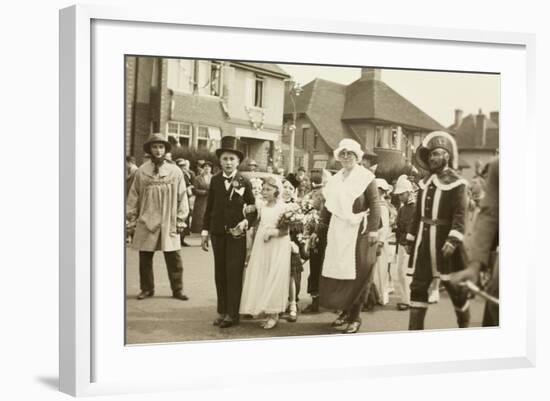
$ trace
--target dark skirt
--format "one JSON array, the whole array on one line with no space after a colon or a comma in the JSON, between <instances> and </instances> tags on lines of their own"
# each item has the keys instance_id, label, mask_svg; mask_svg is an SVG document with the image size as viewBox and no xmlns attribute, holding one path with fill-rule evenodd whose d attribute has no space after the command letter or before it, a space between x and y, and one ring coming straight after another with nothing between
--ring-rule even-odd
<instances>
[{"instance_id":1,"label":"dark skirt","mask_svg":"<svg viewBox=\"0 0 550 401\"><path fill-rule=\"evenodd\" d=\"M353 305L363 301L367 287L372 278L376 257L377 243L371 246L368 243L368 233L358 235L356 245L356 278L352 280L342 280L324 277L321 272L319 284L319 298L320 306L332 310L348 311Z\"/></svg>"},{"instance_id":2,"label":"dark skirt","mask_svg":"<svg viewBox=\"0 0 550 401\"><path fill-rule=\"evenodd\" d=\"M191 233L199 233L202 231L205 211L206 211L207 200L208 196L206 195L197 195L195 199L194 208L193 207L191 226Z\"/></svg>"}]
</instances>

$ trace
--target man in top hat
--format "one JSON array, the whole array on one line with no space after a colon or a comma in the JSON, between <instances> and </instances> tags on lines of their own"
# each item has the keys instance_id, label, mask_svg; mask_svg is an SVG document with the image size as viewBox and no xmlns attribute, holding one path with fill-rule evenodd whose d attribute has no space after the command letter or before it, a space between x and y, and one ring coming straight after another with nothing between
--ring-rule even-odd
<instances>
[{"instance_id":1,"label":"man in top hat","mask_svg":"<svg viewBox=\"0 0 550 401\"><path fill-rule=\"evenodd\" d=\"M173 297L182 300L188 300L187 296L182 293L183 286L182 281L183 269L180 254L180 234L186 226L185 221L189 213L188 201L185 183L181 170L171 161L165 159L166 152L170 150L171 144L159 133L150 136L143 146L144 151L150 155L150 159L143 163L137 170L129 192L126 207L127 227L128 233L133 234L132 247L139 250L140 294L136 297L140 300L154 296L153 253L158 250L163 251L167 267Z\"/></svg>"},{"instance_id":2,"label":"man in top hat","mask_svg":"<svg viewBox=\"0 0 550 401\"><path fill-rule=\"evenodd\" d=\"M417 164L431 173L419 182L418 204L412 224L407 236L411 250L409 264L414 271L411 286L411 293L409 330L420 330L424 328L424 321L429 302L429 294L442 283L447 291L454 306L459 327L468 327L470 318L469 305L466 291L460 287L453 284L449 281L451 273L464 269L465 259L462 244L464 236L465 213L467 200L467 182L457 174L458 162L458 151L454 138L446 132L436 131L426 136L415 154Z\"/></svg>"},{"instance_id":3,"label":"man in top hat","mask_svg":"<svg viewBox=\"0 0 550 401\"><path fill-rule=\"evenodd\" d=\"M241 297L243 276L246 254L246 237L245 232L253 223L256 217L255 200L250 182L238 172L238 167L243 159L243 154L239 149L239 140L235 137L226 136L222 138L220 148L215 151L223 171L212 177L204 217L203 229L201 234L203 250L208 251L208 242L210 237L214 254L215 272L215 279L217 294L217 308L218 316L213 323L221 328L230 327L239 323L239 310Z\"/></svg>"}]
</instances>

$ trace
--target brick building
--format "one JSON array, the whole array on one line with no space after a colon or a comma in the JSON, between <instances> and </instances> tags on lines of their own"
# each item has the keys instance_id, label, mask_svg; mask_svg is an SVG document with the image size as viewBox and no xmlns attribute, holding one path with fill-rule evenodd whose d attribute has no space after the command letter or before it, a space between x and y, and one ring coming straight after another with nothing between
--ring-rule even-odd
<instances>
[{"instance_id":1,"label":"brick building","mask_svg":"<svg viewBox=\"0 0 550 401\"><path fill-rule=\"evenodd\" d=\"M315 79L303 87L303 91L299 96L292 99L288 90L285 99L285 122L283 132L283 145L287 150L290 142L289 128L293 121L294 112L296 112L295 167L302 166L308 169L322 167L334 164L332 153L341 139L351 138L379 154L379 167L381 171L404 167L406 163L410 163L414 150L421 142L424 136L431 131L444 130L443 126L383 82L380 69L363 68L361 77L349 85L345 85L320 79Z\"/></svg>"},{"instance_id":2,"label":"brick building","mask_svg":"<svg viewBox=\"0 0 550 401\"><path fill-rule=\"evenodd\" d=\"M281 136L285 81L290 76L275 64L209 60L178 59L127 56L126 61L126 152L140 160L142 156L142 144L151 132L163 132L174 146L210 151L218 147L221 137L227 135L236 136L241 139L243 153L248 157L255 159L259 165L265 167L273 157L274 149L280 146Z\"/></svg>"},{"instance_id":3,"label":"brick building","mask_svg":"<svg viewBox=\"0 0 550 401\"><path fill-rule=\"evenodd\" d=\"M467 179L472 178L476 173L476 165L484 165L498 153L499 143L499 111L491 111L488 118L480 109L478 114L470 114L464 117L461 109L455 109L455 122L447 128L455 135L459 151L459 155L462 162L470 167L463 171L463 176Z\"/></svg>"}]
</instances>

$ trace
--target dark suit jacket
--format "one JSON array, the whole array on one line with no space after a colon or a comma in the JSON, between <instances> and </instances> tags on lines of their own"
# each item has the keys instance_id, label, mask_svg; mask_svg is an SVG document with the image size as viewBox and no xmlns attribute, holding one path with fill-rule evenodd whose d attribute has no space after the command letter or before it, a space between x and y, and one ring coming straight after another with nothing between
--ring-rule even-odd
<instances>
[{"instance_id":1,"label":"dark suit jacket","mask_svg":"<svg viewBox=\"0 0 550 401\"><path fill-rule=\"evenodd\" d=\"M212 177L204 217L203 230L208 230L210 234L219 235L225 233L227 229L234 227L246 217L248 222L250 228L257 216L257 212L250 213L245 216L243 208L247 205L255 205L255 200L250 182L238 172L234 178L231 186L228 191L226 190L223 176L221 172Z\"/></svg>"}]
</instances>

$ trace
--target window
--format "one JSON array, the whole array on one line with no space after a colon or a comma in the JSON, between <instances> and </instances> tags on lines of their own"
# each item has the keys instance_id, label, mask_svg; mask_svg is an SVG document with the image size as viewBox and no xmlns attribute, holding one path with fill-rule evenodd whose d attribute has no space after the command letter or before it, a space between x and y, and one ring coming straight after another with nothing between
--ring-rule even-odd
<instances>
[{"instance_id":1,"label":"window","mask_svg":"<svg viewBox=\"0 0 550 401\"><path fill-rule=\"evenodd\" d=\"M385 147L384 128L383 126L376 126L375 129L375 147L378 148L383 148Z\"/></svg>"},{"instance_id":2,"label":"window","mask_svg":"<svg viewBox=\"0 0 550 401\"><path fill-rule=\"evenodd\" d=\"M402 132L400 127L395 126L391 128L390 145L391 149L401 149L401 140Z\"/></svg>"},{"instance_id":3,"label":"window","mask_svg":"<svg viewBox=\"0 0 550 401\"><path fill-rule=\"evenodd\" d=\"M202 150L208 150L209 138L208 127L203 126L199 126L198 132L197 145L197 149Z\"/></svg>"},{"instance_id":4,"label":"window","mask_svg":"<svg viewBox=\"0 0 550 401\"><path fill-rule=\"evenodd\" d=\"M313 140L313 146L316 151L319 147L319 136L318 132L315 131L314 133Z\"/></svg>"},{"instance_id":5,"label":"window","mask_svg":"<svg viewBox=\"0 0 550 401\"><path fill-rule=\"evenodd\" d=\"M302 131L302 148L305 149L306 149L307 145L307 138L309 135L309 128L303 128Z\"/></svg>"},{"instance_id":6,"label":"window","mask_svg":"<svg viewBox=\"0 0 550 401\"><path fill-rule=\"evenodd\" d=\"M263 103L264 83L264 78L260 76L256 75L255 83L254 100L254 106L259 108L263 107Z\"/></svg>"},{"instance_id":7,"label":"window","mask_svg":"<svg viewBox=\"0 0 550 401\"><path fill-rule=\"evenodd\" d=\"M187 93L189 94L193 92L194 68L194 61L185 59L167 59L167 88L176 92Z\"/></svg>"},{"instance_id":8,"label":"window","mask_svg":"<svg viewBox=\"0 0 550 401\"><path fill-rule=\"evenodd\" d=\"M221 94L221 64L218 62L212 62L211 64L210 81L210 95L215 96L220 96Z\"/></svg>"},{"instance_id":9,"label":"window","mask_svg":"<svg viewBox=\"0 0 550 401\"><path fill-rule=\"evenodd\" d=\"M167 133L168 141L173 145L177 146L181 146L185 148L189 147L191 143L191 125L187 123L171 121L167 123Z\"/></svg>"}]
</instances>

